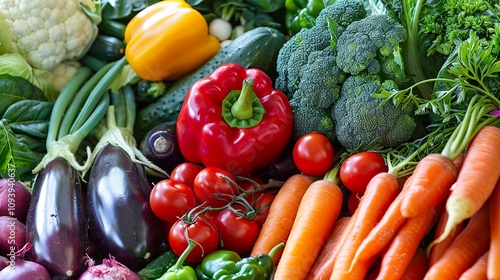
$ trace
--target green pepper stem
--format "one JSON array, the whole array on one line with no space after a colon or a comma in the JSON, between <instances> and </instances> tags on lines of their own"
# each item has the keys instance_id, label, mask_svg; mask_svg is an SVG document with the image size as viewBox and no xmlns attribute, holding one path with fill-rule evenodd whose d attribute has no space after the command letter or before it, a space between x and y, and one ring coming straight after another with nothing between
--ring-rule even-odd
<instances>
[{"instance_id":1,"label":"green pepper stem","mask_svg":"<svg viewBox=\"0 0 500 280\"><path fill-rule=\"evenodd\" d=\"M271 249L268 254L271 258L272 259L274 259L276 254L285 246L285 243L284 242L280 242Z\"/></svg>"},{"instance_id":2,"label":"green pepper stem","mask_svg":"<svg viewBox=\"0 0 500 280\"><path fill-rule=\"evenodd\" d=\"M195 247L197 245L193 240L189 239L188 240L188 246L179 257L176 263L166 271L169 272L176 271L182 269L183 266L186 259L191 252Z\"/></svg>"},{"instance_id":3,"label":"green pepper stem","mask_svg":"<svg viewBox=\"0 0 500 280\"><path fill-rule=\"evenodd\" d=\"M252 118L253 114L252 98L254 82L253 78L247 78L243 81L243 85L239 96L237 100L231 107L231 113L235 118L240 120L244 120Z\"/></svg>"}]
</instances>

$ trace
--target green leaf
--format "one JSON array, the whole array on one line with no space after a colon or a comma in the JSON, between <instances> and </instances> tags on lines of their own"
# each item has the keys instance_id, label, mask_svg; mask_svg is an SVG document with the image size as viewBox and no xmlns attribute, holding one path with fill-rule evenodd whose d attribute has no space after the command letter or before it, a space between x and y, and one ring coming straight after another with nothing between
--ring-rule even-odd
<instances>
[{"instance_id":1,"label":"green leaf","mask_svg":"<svg viewBox=\"0 0 500 280\"><path fill-rule=\"evenodd\" d=\"M36 87L27 80L23 78L19 77L15 77L7 74L2 74L0 77L0 100L3 100L0 104L0 115L3 115L9 106L19 101L24 100L46 100L44 94L40 89Z\"/></svg>"},{"instance_id":2,"label":"green leaf","mask_svg":"<svg viewBox=\"0 0 500 280\"><path fill-rule=\"evenodd\" d=\"M13 132L39 138L45 139L47 136L49 121L53 106L52 102L33 100L21 100L11 105L5 112L2 118L8 121Z\"/></svg>"},{"instance_id":3,"label":"green leaf","mask_svg":"<svg viewBox=\"0 0 500 280\"><path fill-rule=\"evenodd\" d=\"M0 163L0 177L5 178L12 177L11 174L13 170L15 172L14 177L17 180L29 180L33 178L32 169L37 165L40 160L35 153L31 151L27 145L21 142L17 141L15 133L11 129L7 121L5 120L0 120L0 157L2 160Z\"/></svg>"}]
</instances>

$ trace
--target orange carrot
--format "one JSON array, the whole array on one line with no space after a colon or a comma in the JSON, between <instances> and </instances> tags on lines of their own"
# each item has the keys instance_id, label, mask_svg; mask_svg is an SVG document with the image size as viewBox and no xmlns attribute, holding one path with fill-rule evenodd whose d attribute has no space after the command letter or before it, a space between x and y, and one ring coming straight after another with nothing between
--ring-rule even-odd
<instances>
[{"instance_id":1,"label":"orange carrot","mask_svg":"<svg viewBox=\"0 0 500 280\"><path fill-rule=\"evenodd\" d=\"M402 278L402 280L416 280L423 279L427 270L428 270L429 266L429 259L424 249L422 248L418 248L413 257L411 261L406 269Z\"/></svg>"},{"instance_id":2,"label":"orange carrot","mask_svg":"<svg viewBox=\"0 0 500 280\"><path fill-rule=\"evenodd\" d=\"M474 264L468 269L460 276L459 280L480 280L495 279L499 279L497 278L488 278L487 275L487 270L488 258L489 252L487 251L477 260L475 264Z\"/></svg>"},{"instance_id":3,"label":"orange carrot","mask_svg":"<svg viewBox=\"0 0 500 280\"><path fill-rule=\"evenodd\" d=\"M430 251L430 257L429 264L431 265L435 263L442 255L446 249L450 246L453 241L463 229L466 225L468 221L464 221L457 225L452 231L446 239L438 243L431 247L429 247ZM444 229L448 215L446 210L447 209L443 208L439 217L435 231L434 238L439 237L442 233Z\"/></svg>"},{"instance_id":4,"label":"orange carrot","mask_svg":"<svg viewBox=\"0 0 500 280\"><path fill-rule=\"evenodd\" d=\"M400 193L397 196L388 208L379 222L374 227L364 239L359 246L353 258L353 262L360 260L367 260L382 252L383 249L389 244L397 230L406 220L401 214L400 209L401 203L406 187L409 183L412 177L410 176L405 182Z\"/></svg>"},{"instance_id":5,"label":"orange carrot","mask_svg":"<svg viewBox=\"0 0 500 280\"><path fill-rule=\"evenodd\" d=\"M384 254L381 261L381 267L377 279L390 279L397 280L402 279L406 270L416 253L420 243L424 237L434 225L438 217L438 214L442 207L442 202L439 205L416 217L407 219L394 236L388 248Z\"/></svg>"},{"instance_id":6,"label":"orange carrot","mask_svg":"<svg viewBox=\"0 0 500 280\"><path fill-rule=\"evenodd\" d=\"M339 216L342 207L343 197L341 189L333 182L326 180L317 180L310 185L303 197L300 203L296 218L288 238L285 244L281 258L276 268L274 276L274 280L302 280L306 277L335 223Z\"/></svg>"},{"instance_id":7,"label":"orange carrot","mask_svg":"<svg viewBox=\"0 0 500 280\"><path fill-rule=\"evenodd\" d=\"M333 229L320 252L306 278L306 280L324 280L329 279L332 271L334 259L334 255L339 245L339 241L344 233L348 223L352 216L345 216L338 219L334 225Z\"/></svg>"},{"instance_id":8,"label":"orange carrot","mask_svg":"<svg viewBox=\"0 0 500 280\"><path fill-rule=\"evenodd\" d=\"M267 254L272 248L282 242L286 241L289 235L297 213L299 206L301 200L306 191L312 183L312 181L308 176L300 174L296 174L287 179L279 190L270 206L268 215L261 229L258 237L254 245L250 255L253 256L263 253ZM275 263L277 263L283 253L281 251L275 255Z\"/></svg>"},{"instance_id":9,"label":"orange carrot","mask_svg":"<svg viewBox=\"0 0 500 280\"><path fill-rule=\"evenodd\" d=\"M458 277L476 262L489 248L490 237L489 216L489 208L488 202L472 217L471 217L469 222L462 232L456 237L452 244L448 247L439 260L430 267L425 276L424 280L458 279Z\"/></svg>"},{"instance_id":10,"label":"orange carrot","mask_svg":"<svg viewBox=\"0 0 500 280\"><path fill-rule=\"evenodd\" d=\"M427 155L418 162L412 175L412 179L410 183L407 187L408 190L401 203L401 212L404 218L415 217L434 207L446 198L452 185L457 180L458 171L456 165L448 158L440 154L433 153Z\"/></svg>"},{"instance_id":11,"label":"orange carrot","mask_svg":"<svg viewBox=\"0 0 500 280\"><path fill-rule=\"evenodd\" d=\"M396 196L399 190L399 184L397 179L390 173L384 172L376 175L371 179L367 187L358 207L355 212L357 216L353 222L352 227L338 251L335 260L332 272L330 279L334 280L349 279L364 279L372 262L372 259L352 263L353 258L356 251L362 241L368 234L374 226L380 219Z\"/></svg>"},{"instance_id":12,"label":"orange carrot","mask_svg":"<svg viewBox=\"0 0 500 280\"><path fill-rule=\"evenodd\" d=\"M490 253L488 259L487 273L488 279L500 279L500 219L499 221L500 213L500 179L499 179L492 194L489 199L490 215Z\"/></svg>"},{"instance_id":13,"label":"orange carrot","mask_svg":"<svg viewBox=\"0 0 500 280\"><path fill-rule=\"evenodd\" d=\"M500 128L492 126L485 126L478 132L468 145L462 169L461 170L449 196L446 201L446 209L448 213L448 219L442 234L430 244L432 245L436 243L443 241L450 233L455 226L464 220L469 218L479 211L492 193L496 184L500 177L500 145L496 142L500 137Z\"/></svg>"}]
</instances>

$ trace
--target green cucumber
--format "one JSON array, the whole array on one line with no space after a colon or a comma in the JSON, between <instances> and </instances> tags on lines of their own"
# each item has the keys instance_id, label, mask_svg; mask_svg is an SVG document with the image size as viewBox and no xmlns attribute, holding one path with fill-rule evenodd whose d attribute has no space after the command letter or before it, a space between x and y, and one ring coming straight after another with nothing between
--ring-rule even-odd
<instances>
[{"instance_id":1,"label":"green cucumber","mask_svg":"<svg viewBox=\"0 0 500 280\"><path fill-rule=\"evenodd\" d=\"M267 27L259 27L250 30L238 37L227 46L219 50L215 56L204 65L192 73L185 76L175 82L160 99L138 110L134 131L134 135L137 139L141 139L146 135L148 131L158 124L176 120L188 90L194 82L202 78L208 76L218 67L223 64L231 62L239 64L247 68L257 68L262 70L268 74L273 80L276 78L276 62L279 51L286 41L286 37L279 31L273 28Z\"/></svg>"},{"instance_id":2,"label":"green cucumber","mask_svg":"<svg viewBox=\"0 0 500 280\"><path fill-rule=\"evenodd\" d=\"M126 26L127 25L121 22L109 19L103 18L101 22L98 26L99 33L105 35L111 36L124 41L124 37Z\"/></svg>"},{"instance_id":3,"label":"green cucumber","mask_svg":"<svg viewBox=\"0 0 500 280\"><path fill-rule=\"evenodd\" d=\"M96 38L90 48L88 54L100 60L107 62L112 62L118 60L124 56L125 49L125 45L123 41L115 37L110 36L101 34L98 34Z\"/></svg>"}]
</instances>

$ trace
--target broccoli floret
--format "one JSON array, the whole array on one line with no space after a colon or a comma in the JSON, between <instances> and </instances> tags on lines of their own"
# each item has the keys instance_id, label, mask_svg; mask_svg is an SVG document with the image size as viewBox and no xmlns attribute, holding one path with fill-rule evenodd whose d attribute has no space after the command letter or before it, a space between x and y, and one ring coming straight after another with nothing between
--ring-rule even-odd
<instances>
[{"instance_id":1,"label":"broccoli floret","mask_svg":"<svg viewBox=\"0 0 500 280\"><path fill-rule=\"evenodd\" d=\"M310 54L315 51L322 50L331 45L332 36L331 31L328 26L329 24L328 18L337 23L338 27L337 32L337 36L344 30L343 23L346 27L350 22L364 18L367 14L361 1L345 0L339 0L334 3L326 7L321 11L316 20L316 25L309 29L304 28L288 40L280 50L277 59L277 70L278 76L275 82L275 86L286 94L290 98L298 88L301 80L301 68L307 63L307 59Z\"/></svg>"},{"instance_id":2,"label":"broccoli floret","mask_svg":"<svg viewBox=\"0 0 500 280\"><path fill-rule=\"evenodd\" d=\"M407 37L406 29L403 26L387 15L370 15L349 25L339 36L337 43L337 65L344 71L353 75L357 75L363 71L370 73L379 73L382 69L381 61L392 57L399 49L399 44L405 41Z\"/></svg>"},{"instance_id":3,"label":"broccoli floret","mask_svg":"<svg viewBox=\"0 0 500 280\"><path fill-rule=\"evenodd\" d=\"M341 87L339 86L345 79L345 74L337 66L335 61L334 50L330 47L326 47L324 50L312 52L307 59L308 63L301 68L301 77L302 79L292 97L290 102L294 115L294 138L296 139L303 135L312 131L316 131L324 134L332 140L335 139L333 124L330 114L332 105L339 97Z\"/></svg>"},{"instance_id":4,"label":"broccoli floret","mask_svg":"<svg viewBox=\"0 0 500 280\"><path fill-rule=\"evenodd\" d=\"M336 140L338 132L344 140L349 132L344 131L343 119L335 120L336 114L332 111L340 101L349 105L351 103L344 100L351 98L353 103L360 108L376 112L381 117L407 121L405 117L411 115L407 112L399 112L392 103L376 108L382 100L372 98L370 92L375 93L385 84L392 84L396 87L395 83L403 78L402 61L397 55L398 44L406 38L406 29L388 16L368 15L362 3L357 1L339 0L333 4L324 8L316 19L316 25L308 29L303 29L292 37L280 50L277 62L278 77L275 83L276 88L282 91L288 96L294 115L294 131L293 138L297 139L303 135L314 131L324 134L332 141ZM366 132L356 126L362 126L360 117L360 123L352 125L361 134L359 142L378 134L384 136L383 143L391 145L407 136L402 129L403 125L391 123L380 125L382 121L365 118L370 123L365 127L372 129ZM357 80L357 74L369 75L365 78L378 77L371 84L366 83L368 97L358 98L347 94L343 97L343 92L349 92L344 87L355 88L349 84L345 85L346 79ZM346 63L358 68L361 63L367 66L354 73L345 73ZM353 46L366 49L362 51L348 48ZM339 59L341 48L343 57ZM357 104L366 100L367 104ZM395 77L387 81L386 77ZM350 140L347 144L355 143ZM344 42L339 41L343 37ZM351 114L347 112L343 115Z\"/></svg>"},{"instance_id":5,"label":"broccoli floret","mask_svg":"<svg viewBox=\"0 0 500 280\"><path fill-rule=\"evenodd\" d=\"M334 122L336 136L341 145L348 149L354 149L368 144L377 139L382 146L387 147L394 147L407 141L411 138L412 134L416 127L413 113L415 108L408 106L404 108L396 107L392 102L388 102L381 105L382 99L376 99L372 95L378 92L383 88L388 89L396 87L396 84L390 80L382 80L379 75L366 73L348 77L343 84L340 94L340 97L333 106L332 115Z\"/></svg>"},{"instance_id":6,"label":"broccoli floret","mask_svg":"<svg viewBox=\"0 0 500 280\"><path fill-rule=\"evenodd\" d=\"M340 26L345 28L353 22L364 18L367 16L367 12L364 6L362 1L352 0L338 0L331 5L326 7L324 12L320 13L316 19L316 25L325 27L328 23L327 18L330 18L336 22Z\"/></svg>"}]
</instances>

